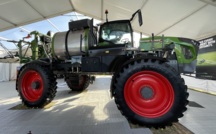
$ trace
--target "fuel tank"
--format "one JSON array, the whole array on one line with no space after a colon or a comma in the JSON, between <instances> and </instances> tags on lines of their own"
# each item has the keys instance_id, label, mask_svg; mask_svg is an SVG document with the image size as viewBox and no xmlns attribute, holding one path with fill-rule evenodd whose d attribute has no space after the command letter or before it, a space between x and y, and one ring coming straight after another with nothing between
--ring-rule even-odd
<instances>
[{"instance_id":1,"label":"fuel tank","mask_svg":"<svg viewBox=\"0 0 216 134\"><path fill-rule=\"evenodd\" d=\"M59 59L63 60L68 59L68 56L78 56L83 54L80 50L84 51L85 53L86 49L85 46L86 42L85 35L85 30L79 30L77 31L70 31L67 35L67 31L65 32L59 32L54 35L53 40L53 54ZM82 36L82 49L80 49L81 39L81 34Z\"/></svg>"}]
</instances>

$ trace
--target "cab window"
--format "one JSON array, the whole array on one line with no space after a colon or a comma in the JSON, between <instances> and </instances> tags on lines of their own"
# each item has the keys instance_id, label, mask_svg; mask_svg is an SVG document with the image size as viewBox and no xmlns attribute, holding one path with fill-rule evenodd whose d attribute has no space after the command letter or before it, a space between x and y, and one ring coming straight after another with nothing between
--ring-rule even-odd
<instances>
[{"instance_id":1,"label":"cab window","mask_svg":"<svg viewBox=\"0 0 216 134\"><path fill-rule=\"evenodd\" d=\"M131 34L131 29L129 24L127 23L121 23L118 22L114 23L107 23L106 25L106 23L101 27L100 34L100 38L99 43L103 43L104 42L106 44L111 44L109 43L116 44L123 44L130 43L132 39Z\"/></svg>"}]
</instances>

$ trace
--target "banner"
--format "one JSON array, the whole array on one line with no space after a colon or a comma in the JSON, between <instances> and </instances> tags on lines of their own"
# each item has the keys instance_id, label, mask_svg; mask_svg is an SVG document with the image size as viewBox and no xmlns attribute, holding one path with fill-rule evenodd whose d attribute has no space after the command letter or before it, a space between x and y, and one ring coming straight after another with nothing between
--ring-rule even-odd
<instances>
[{"instance_id":1,"label":"banner","mask_svg":"<svg viewBox=\"0 0 216 134\"><path fill-rule=\"evenodd\" d=\"M216 80L216 35L211 37L210 37L199 41L200 45L198 53L197 61L196 72L196 77L203 79L212 79Z\"/></svg>"}]
</instances>

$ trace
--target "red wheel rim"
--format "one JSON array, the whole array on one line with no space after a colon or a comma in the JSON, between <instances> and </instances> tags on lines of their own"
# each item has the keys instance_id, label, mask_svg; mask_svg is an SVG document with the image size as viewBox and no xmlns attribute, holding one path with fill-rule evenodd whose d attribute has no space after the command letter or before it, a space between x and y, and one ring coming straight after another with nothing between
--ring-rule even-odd
<instances>
[{"instance_id":1,"label":"red wheel rim","mask_svg":"<svg viewBox=\"0 0 216 134\"><path fill-rule=\"evenodd\" d=\"M153 71L143 71L136 73L130 77L127 81L125 85L124 90L125 101L132 111L141 116L149 118L154 118L162 116L168 112L171 108L174 102L174 91L170 83L165 77L158 73Z\"/></svg>"},{"instance_id":2,"label":"red wheel rim","mask_svg":"<svg viewBox=\"0 0 216 134\"><path fill-rule=\"evenodd\" d=\"M22 89L21 89L23 96L26 100L30 102L34 102L38 100L39 100L43 93L43 82L42 78L39 73L33 70L30 70L25 73L21 82L22 83L21 86Z\"/></svg>"}]
</instances>

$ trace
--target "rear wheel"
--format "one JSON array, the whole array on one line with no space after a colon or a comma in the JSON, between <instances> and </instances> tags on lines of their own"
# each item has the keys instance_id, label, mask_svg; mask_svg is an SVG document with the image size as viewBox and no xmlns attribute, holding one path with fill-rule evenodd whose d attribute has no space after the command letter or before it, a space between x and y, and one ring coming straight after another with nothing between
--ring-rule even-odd
<instances>
[{"instance_id":1,"label":"rear wheel","mask_svg":"<svg viewBox=\"0 0 216 134\"><path fill-rule=\"evenodd\" d=\"M69 78L65 79L66 82L69 88L73 91L82 91L86 89L89 85L90 84L90 80L89 76L85 75L81 75L80 77L76 77L80 80L76 81L78 80L73 80Z\"/></svg>"},{"instance_id":2,"label":"rear wheel","mask_svg":"<svg viewBox=\"0 0 216 134\"><path fill-rule=\"evenodd\" d=\"M126 118L133 123L137 123L141 125L145 125L151 127L163 127L172 123L178 121L178 118L182 117L183 113L186 109L188 95L187 90L187 86L185 85L183 80L177 72L170 66L165 63L160 62L156 60L141 60L139 61L135 61L122 69L115 77L114 89L114 93L115 101L119 109Z\"/></svg>"},{"instance_id":3,"label":"rear wheel","mask_svg":"<svg viewBox=\"0 0 216 134\"><path fill-rule=\"evenodd\" d=\"M41 65L33 63L29 63L27 64L21 68L17 77L16 89L17 89L20 96L24 104L25 105L29 107L42 107L52 101L55 96L56 92L56 87L57 89L56 83L57 85L56 79L54 76L54 75L46 65Z\"/></svg>"}]
</instances>

